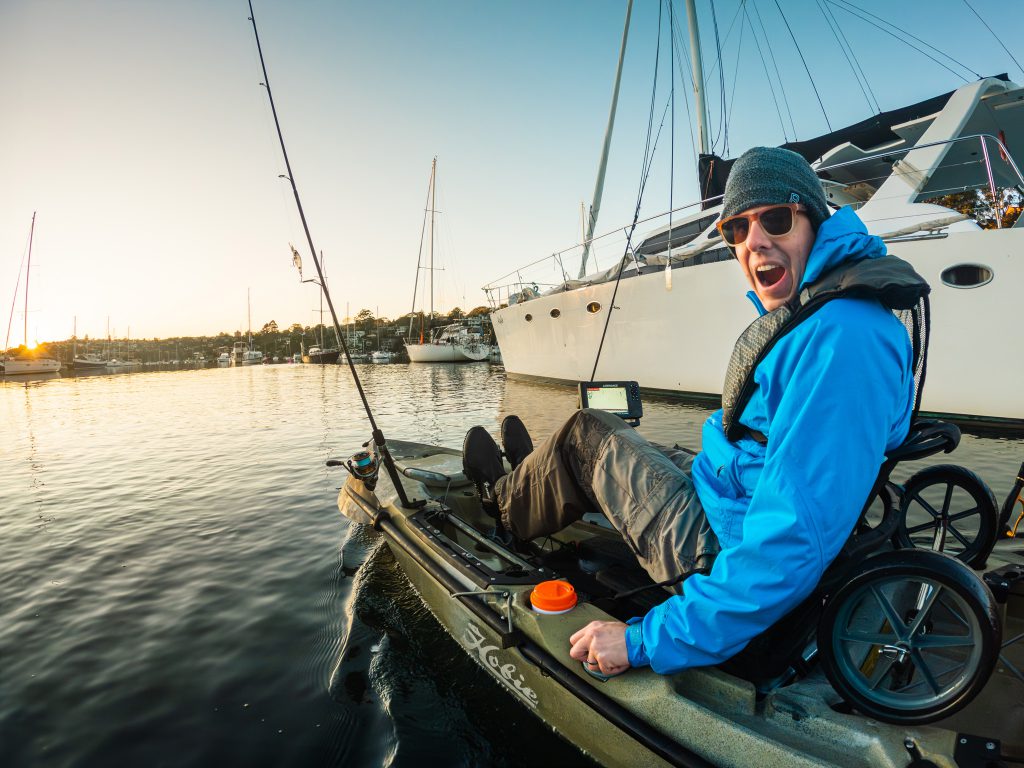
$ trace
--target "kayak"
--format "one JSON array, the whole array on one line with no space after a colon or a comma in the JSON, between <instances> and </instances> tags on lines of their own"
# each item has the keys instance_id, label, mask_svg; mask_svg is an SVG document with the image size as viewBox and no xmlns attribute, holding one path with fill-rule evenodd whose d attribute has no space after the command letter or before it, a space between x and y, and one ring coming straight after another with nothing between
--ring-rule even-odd
<instances>
[{"instance_id":1,"label":"kayak","mask_svg":"<svg viewBox=\"0 0 1024 768\"><path fill-rule=\"evenodd\" d=\"M416 591L447 633L521 705L603 766L895 766L904 767L991 765L1024 762L1024 574L1024 550L1018 538L998 541L985 568L999 577L1005 593L1000 604L1003 646L997 663L980 693L959 712L929 724L900 724L863 716L843 700L819 666L813 664L768 690L725 667L705 667L662 676L645 667L605 679L569 657L569 636L590 621L639 617L672 594L651 582L619 535L597 515L590 515L554 536L525 544L508 543L493 535L494 521L483 511L476 489L463 473L461 451L413 442L389 440L387 445L409 504L404 506L386 472L370 484L352 474L339 490L338 505L343 516L379 530ZM538 585L552 580L571 585L574 603L538 610Z\"/></svg>"}]
</instances>

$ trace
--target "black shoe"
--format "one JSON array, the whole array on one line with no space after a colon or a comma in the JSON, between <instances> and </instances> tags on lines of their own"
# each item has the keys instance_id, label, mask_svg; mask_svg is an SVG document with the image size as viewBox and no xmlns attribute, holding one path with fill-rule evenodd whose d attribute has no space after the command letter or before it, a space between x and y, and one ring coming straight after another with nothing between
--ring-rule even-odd
<instances>
[{"instance_id":1,"label":"black shoe","mask_svg":"<svg viewBox=\"0 0 1024 768\"><path fill-rule=\"evenodd\" d=\"M525 426L519 417L515 415L509 415L504 418L501 425L501 437L505 455L514 470L533 450L533 442Z\"/></svg>"},{"instance_id":2,"label":"black shoe","mask_svg":"<svg viewBox=\"0 0 1024 768\"><path fill-rule=\"evenodd\" d=\"M465 476L476 485L484 508L491 515L497 517L498 511L497 502L494 491L494 485L498 479L506 474L499 448L488 432L482 426L474 426L468 432L465 438L463 448L463 468Z\"/></svg>"}]
</instances>

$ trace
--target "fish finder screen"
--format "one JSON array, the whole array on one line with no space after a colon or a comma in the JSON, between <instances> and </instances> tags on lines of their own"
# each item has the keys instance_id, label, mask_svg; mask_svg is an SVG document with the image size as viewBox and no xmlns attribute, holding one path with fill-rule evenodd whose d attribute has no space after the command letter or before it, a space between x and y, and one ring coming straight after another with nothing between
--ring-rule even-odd
<instances>
[{"instance_id":1,"label":"fish finder screen","mask_svg":"<svg viewBox=\"0 0 1024 768\"><path fill-rule=\"evenodd\" d=\"M625 413L629 411L626 391L624 387L587 387L587 399L589 407L619 413Z\"/></svg>"}]
</instances>

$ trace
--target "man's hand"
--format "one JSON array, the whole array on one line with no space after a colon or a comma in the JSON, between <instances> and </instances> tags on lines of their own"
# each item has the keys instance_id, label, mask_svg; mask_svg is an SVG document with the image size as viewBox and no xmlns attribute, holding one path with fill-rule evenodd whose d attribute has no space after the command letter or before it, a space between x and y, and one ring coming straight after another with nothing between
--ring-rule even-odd
<instances>
[{"instance_id":1,"label":"man's hand","mask_svg":"<svg viewBox=\"0 0 1024 768\"><path fill-rule=\"evenodd\" d=\"M626 625L620 622L611 622L593 621L570 637L571 648L570 653L571 658L584 662L593 672L598 670L605 675L617 675L630 667L625 640Z\"/></svg>"}]
</instances>

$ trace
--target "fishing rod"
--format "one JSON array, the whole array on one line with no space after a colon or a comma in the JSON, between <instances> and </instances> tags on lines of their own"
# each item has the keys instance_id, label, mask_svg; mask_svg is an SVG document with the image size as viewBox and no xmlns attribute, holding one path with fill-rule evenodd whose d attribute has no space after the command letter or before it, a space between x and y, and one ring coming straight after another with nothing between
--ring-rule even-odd
<instances>
[{"instance_id":1,"label":"fishing rod","mask_svg":"<svg viewBox=\"0 0 1024 768\"><path fill-rule=\"evenodd\" d=\"M270 85L251 0L248 0L250 16L264 79L261 84L266 89L287 172L286 178L290 183L311 255L316 268L322 293L327 302L337 337L340 343L371 427L375 452L379 455L396 490L403 508L413 508L424 503L410 501L401 482L393 459L388 450L384 435L377 424L345 341L340 331L340 324L329 292L324 274L314 246L288 156ZM375 475L371 457L357 454L355 468L350 461L346 465L353 475L362 478ZM301 267L301 259L296 266Z\"/></svg>"}]
</instances>

